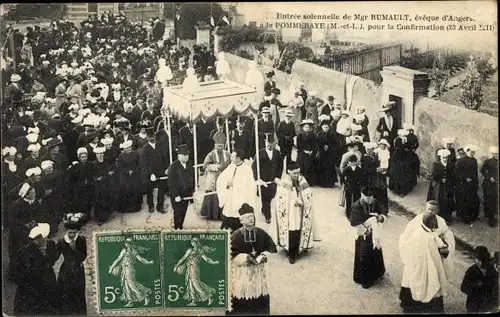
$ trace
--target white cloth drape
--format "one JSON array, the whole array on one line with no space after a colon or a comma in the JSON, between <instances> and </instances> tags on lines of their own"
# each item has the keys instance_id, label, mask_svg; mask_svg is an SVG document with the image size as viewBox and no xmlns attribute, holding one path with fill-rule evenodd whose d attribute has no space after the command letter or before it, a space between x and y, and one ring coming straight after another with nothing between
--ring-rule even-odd
<instances>
[{"instance_id":1,"label":"white cloth drape","mask_svg":"<svg viewBox=\"0 0 500 317\"><path fill-rule=\"evenodd\" d=\"M231 164L219 175L216 184L217 193L219 201L219 206L223 208L223 214L227 217L239 217L238 211L242 204L246 203L254 208L256 207L256 185L251 166L244 163L238 166ZM228 188L228 183L232 181L232 186Z\"/></svg>"}]
</instances>

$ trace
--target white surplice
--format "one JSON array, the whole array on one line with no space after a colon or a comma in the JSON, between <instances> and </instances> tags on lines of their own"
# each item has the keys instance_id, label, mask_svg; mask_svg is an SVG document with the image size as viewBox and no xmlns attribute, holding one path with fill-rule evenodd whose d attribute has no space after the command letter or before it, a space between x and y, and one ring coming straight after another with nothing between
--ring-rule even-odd
<instances>
[{"instance_id":1,"label":"white surplice","mask_svg":"<svg viewBox=\"0 0 500 317\"><path fill-rule=\"evenodd\" d=\"M251 166L247 164L243 163L238 166L232 163L217 177L216 188L219 201L219 205L223 210L223 215L227 217L239 217L238 211L243 204L246 203L255 209L257 200L256 191L256 184ZM228 186L228 182L232 182L232 186Z\"/></svg>"}]
</instances>

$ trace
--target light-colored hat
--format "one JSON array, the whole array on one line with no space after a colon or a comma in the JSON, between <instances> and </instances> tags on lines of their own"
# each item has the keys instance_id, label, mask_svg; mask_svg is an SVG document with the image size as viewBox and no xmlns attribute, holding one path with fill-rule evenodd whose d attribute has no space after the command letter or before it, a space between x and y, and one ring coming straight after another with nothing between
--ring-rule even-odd
<instances>
[{"instance_id":1,"label":"light-colored hat","mask_svg":"<svg viewBox=\"0 0 500 317\"><path fill-rule=\"evenodd\" d=\"M266 114L266 113L268 114L272 113L271 112L269 107L264 107L263 109L262 107L261 113Z\"/></svg>"},{"instance_id":2,"label":"light-colored hat","mask_svg":"<svg viewBox=\"0 0 500 317\"><path fill-rule=\"evenodd\" d=\"M39 137L39 135L35 133L28 133L26 137L29 143L33 143L37 142L37 141Z\"/></svg>"},{"instance_id":3,"label":"light-colored hat","mask_svg":"<svg viewBox=\"0 0 500 317\"><path fill-rule=\"evenodd\" d=\"M360 131L362 130L362 126L357 124L351 124L351 130L354 131Z\"/></svg>"},{"instance_id":4,"label":"light-colored hat","mask_svg":"<svg viewBox=\"0 0 500 317\"><path fill-rule=\"evenodd\" d=\"M498 154L499 152L499 147L497 146L490 146L489 149L489 153Z\"/></svg>"},{"instance_id":5,"label":"light-colored hat","mask_svg":"<svg viewBox=\"0 0 500 317\"><path fill-rule=\"evenodd\" d=\"M115 62L114 64L113 62L111 66L115 68L117 68L119 65L119 63Z\"/></svg>"},{"instance_id":6,"label":"light-colored hat","mask_svg":"<svg viewBox=\"0 0 500 317\"><path fill-rule=\"evenodd\" d=\"M363 145L365 149L373 149L377 147L377 144L374 142L364 142Z\"/></svg>"},{"instance_id":7,"label":"light-colored hat","mask_svg":"<svg viewBox=\"0 0 500 317\"><path fill-rule=\"evenodd\" d=\"M289 109L285 110L285 113L284 113L286 117L292 117L294 116L293 112Z\"/></svg>"},{"instance_id":8,"label":"light-colored hat","mask_svg":"<svg viewBox=\"0 0 500 317\"><path fill-rule=\"evenodd\" d=\"M18 195L22 198L24 198L28 192L31 187L28 183L24 183L21 187L18 193Z\"/></svg>"},{"instance_id":9,"label":"light-colored hat","mask_svg":"<svg viewBox=\"0 0 500 317\"><path fill-rule=\"evenodd\" d=\"M128 140L120 144L120 148L123 149L124 149L128 148L132 146L132 140Z\"/></svg>"},{"instance_id":10,"label":"light-colored hat","mask_svg":"<svg viewBox=\"0 0 500 317\"><path fill-rule=\"evenodd\" d=\"M47 139L43 139L41 142L43 146L46 146L49 142L53 140L53 138L49 138Z\"/></svg>"},{"instance_id":11,"label":"light-colored hat","mask_svg":"<svg viewBox=\"0 0 500 317\"><path fill-rule=\"evenodd\" d=\"M77 124L82 122L83 121L83 117L82 116L78 116L74 118L74 120L73 118L71 122Z\"/></svg>"},{"instance_id":12,"label":"light-colored hat","mask_svg":"<svg viewBox=\"0 0 500 317\"><path fill-rule=\"evenodd\" d=\"M11 146L12 147L6 147L3 149L2 150L1 154L3 155L1 156L11 155L15 155L17 153L17 149L15 147Z\"/></svg>"},{"instance_id":13,"label":"light-colored hat","mask_svg":"<svg viewBox=\"0 0 500 317\"><path fill-rule=\"evenodd\" d=\"M71 104L68 108L68 110L78 110L79 108L80 107L76 104Z\"/></svg>"},{"instance_id":14,"label":"light-colored hat","mask_svg":"<svg viewBox=\"0 0 500 317\"><path fill-rule=\"evenodd\" d=\"M33 228L32 228L29 234L29 238L32 239L34 239L40 236L43 238L47 238L50 232L50 225L46 223L39 223Z\"/></svg>"},{"instance_id":15,"label":"light-colored hat","mask_svg":"<svg viewBox=\"0 0 500 317\"><path fill-rule=\"evenodd\" d=\"M342 110L341 113L341 115L345 115L350 116L350 112L347 110Z\"/></svg>"},{"instance_id":16,"label":"light-colored hat","mask_svg":"<svg viewBox=\"0 0 500 317\"><path fill-rule=\"evenodd\" d=\"M32 133L37 134L41 133L40 132L39 128L37 127L29 127L27 131L28 134Z\"/></svg>"},{"instance_id":17,"label":"light-colored hat","mask_svg":"<svg viewBox=\"0 0 500 317\"><path fill-rule=\"evenodd\" d=\"M447 149L440 149L437 154L438 154L439 157L447 157L452 154L451 153L448 149Z\"/></svg>"},{"instance_id":18,"label":"light-colored hat","mask_svg":"<svg viewBox=\"0 0 500 317\"><path fill-rule=\"evenodd\" d=\"M328 121L330 120L330 116L325 114L323 114L318 117L320 118L318 118L320 122L323 121Z\"/></svg>"},{"instance_id":19,"label":"light-colored hat","mask_svg":"<svg viewBox=\"0 0 500 317\"><path fill-rule=\"evenodd\" d=\"M477 149L477 147L475 145L469 144L465 146L464 149L465 152L471 151L475 152Z\"/></svg>"},{"instance_id":20,"label":"light-colored hat","mask_svg":"<svg viewBox=\"0 0 500 317\"><path fill-rule=\"evenodd\" d=\"M105 152L107 150L103 147L97 147L93 149L93 152L96 154L101 154Z\"/></svg>"},{"instance_id":21,"label":"light-colored hat","mask_svg":"<svg viewBox=\"0 0 500 317\"><path fill-rule=\"evenodd\" d=\"M401 136L407 136L409 134L407 130L403 129L399 129L397 132L398 135Z\"/></svg>"},{"instance_id":22,"label":"light-colored hat","mask_svg":"<svg viewBox=\"0 0 500 317\"><path fill-rule=\"evenodd\" d=\"M49 168L53 166L53 162L50 160L46 160L41 163L41 168L44 169L45 169Z\"/></svg>"},{"instance_id":23,"label":"light-colored hat","mask_svg":"<svg viewBox=\"0 0 500 317\"><path fill-rule=\"evenodd\" d=\"M104 138L99 141L104 145L109 145L113 143L114 139L112 138Z\"/></svg>"},{"instance_id":24,"label":"light-colored hat","mask_svg":"<svg viewBox=\"0 0 500 317\"><path fill-rule=\"evenodd\" d=\"M121 88L121 84L119 83L115 83L117 84L112 84L111 87L113 89L117 88L115 89L120 89Z\"/></svg>"},{"instance_id":25,"label":"light-colored hat","mask_svg":"<svg viewBox=\"0 0 500 317\"><path fill-rule=\"evenodd\" d=\"M386 139L381 139L378 143L379 145L382 144L386 145L388 148L390 145Z\"/></svg>"},{"instance_id":26,"label":"light-colored hat","mask_svg":"<svg viewBox=\"0 0 500 317\"><path fill-rule=\"evenodd\" d=\"M88 152L87 148L83 147L79 147L81 148L78 148L77 152L77 156L80 156L82 154L88 154Z\"/></svg>"},{"instance_id":27,"label":"light-colored hat","mask_svg":"<svg viewBox=\"0 0 500 317\"><path fill-rule=\"evenodd\" d=\"M309 96L313 96L311 97L317 96L317 91L311 91L309 94Z\"/></svg>"},{"instance_id":28,"label":"light-colored hat","mask_svg":"<svg viewBox=\"0 0 500 317\"><path fill-rule=\"evenodd\" d=\"M412 124L408 122L405 122L403 125L403 129L408 130L415 130L415 126Z\"/></svg>"},{"instance_id":29,"label":"light-colored hat","mask_svg":"<svg viewBox=\"0 0 500 317\"><path fill-rule=\"evenodd\" d=\"M40 57L41 58L43 59L47 57L47 55L45 54L41 54Z\"/></svg>"},{"instance_id":30,"label":"light-colored hat","mask_svg":"<svg viewBox=\"0 0 500 317\"><path fill-rule=\"evenodd\" d=\"M17 82L21 80L21 76L17 74L12 74L10 79L12 83L13 82Z\"/></svg>"},{"instance_id":31,"label":"light-colored hat","mask_svg":"<svg viewBox=\"0 0 500 317\"><path fill-rule=\"evenodd\" d=\"M27 150L30 152L36 152L40 151L41 146L39 145L41 144L35 143L37 144L32 144L28 146Z\"/></svg>"},{"instance_id":32,"label":"light-colored hat","mask_svg":"<svg viewBox=\"0 0 500 317\"><path fill-rule=\"evenodd\" d=\"M304 119L300 124L300 126L307 125L312 125L314 124L313 120L309 119Z\"/></svg>"},{"instance_id":33,"label":"light-colored hat","mask_svg":"<svg viewBox=\"0 0 500 317\"><path fill-rule=\"evenodd\" d=\"M213 138L214 143L217 144L225 144L227 139L226 138L225 134L222 132L217 131L214 135Z\"/></svg>"},{"instance_id":34,"label":"light-colored hat","mask_svg":"<svg viewBox=\"0 0 500 317\"><path fill-rule=\"evenodd\" d=\"M34 175L37 176L37 175L41 175L41 169L38 167L34 167L36 168L31 168L26 171L25 174L28 177L30 177Z\"/></svg>"},{"instance_id":35,"label":"light-colored hat","mask_svg":"<svg viewBox=\"0 0 500 317\"><path fill-rule=\"evenodd\" d=\"M396 103L393 101L391 101L383 105L381 109L380 108L380 112L383 112L392 110L393 107Z\"/></svg>"},{"instance_id":36,"label":"light-colored hat","mask_svg":"<svg viewBox=\"0 0 500 317\"><path fill-rule=\"evenodd\" d=\"M49 61L45 60L41 62L43 63L41 64L45 65L49 65L51 63Z\"/></svg>"}]
</instances>

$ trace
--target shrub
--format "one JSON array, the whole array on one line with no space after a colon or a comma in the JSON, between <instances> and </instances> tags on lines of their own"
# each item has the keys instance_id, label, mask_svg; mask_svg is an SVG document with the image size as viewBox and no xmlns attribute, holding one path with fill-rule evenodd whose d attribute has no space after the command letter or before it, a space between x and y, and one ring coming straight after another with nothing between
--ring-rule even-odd
<instances>
[{"instance_id":1,"label":"shrub","mask_svg":"<svg viewBox=\"0 0 500 317\"><path fill-rule=\"evenodd\" d=\"M296 59L306 60L304 61L312 62L316 61L316 59L313 50L301 43L294 42L290 42L285 44L280 52L281 52L280 56L275 62L275 67L280 70L284 71L287 66L291 68Z\"/></svg>"},{"instance_id":2,"label":"shrub","mask_svg":"<svg viewBox=\"0 0 500 317\"><path fill-rule=\"evenodd\" d=\"M262 28L256 28L245 26L239 28L233 28L226 30L225 34L221 36L219 43L220 48L227 52L233 52L237 51L242 43L249 42L262 42L264 38L264 33L266 29ZM266 40L266 43L274 43L274 38L269 36Z\"/></svg>"},{"instance_id":3,"label":"shrub","mask_svg":"<svg viewBox=\"0 0 500 317\"><path fill-rule=\"evenodd\" d=\"M483 94L482 87L484 82L476 64L475 58L471 54L466 70L466 76L460 83L461 92L460 97L461 102L469 109L477 110L481 107L483 100Z\"/></svg>"},{"instance_id":4,"label":"shrub","mask_svg":"<svg viewBox=\"0 0 500 317\"><path fill-rule=\"evenodd\" d=\"M491 57L491 53L484 53L482 54L477 54L475 57L475 61L477 68L478 71L483 82L487 80L495 73L495 69L490 61Z\"/></svg>"},{"instance_id":5,"label":"shrub","mask_svg":"<svg viewBox=\"0 0 500 317\"><path fill-rule=\"evenodd\" d=\"M254 59L254 55L249 52L245 50L238 50L236 53L236 55L242 58L249 59L247 60L252 60Z\"/></svg>"},{"instance_id":6,"label":"shrub","mask_svg":"<svg viewBox=\"0 0 500 317\"><path fill-rule=\"evenodd\" d=\"M442 55L438 54L433 63L433 67L432 71L430 75L430 79L432 80L434 88L436 89L436 95L440 98L446 90L447 85L449 81L450 75L450 70L446 68L446 61Z\"/></svg>"}]
</instances>

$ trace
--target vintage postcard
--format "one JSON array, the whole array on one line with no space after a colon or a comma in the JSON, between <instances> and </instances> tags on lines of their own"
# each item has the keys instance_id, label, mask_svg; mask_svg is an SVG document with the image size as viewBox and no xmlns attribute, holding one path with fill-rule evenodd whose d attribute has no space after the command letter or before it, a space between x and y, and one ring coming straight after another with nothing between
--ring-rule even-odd
<instances>
[{"instance_id":1,"label":"vintage postcard","mask_svg":"<svg viewBox=\"0 0 500 317\"><path fill-rule=\"evenodd\" d=\"M499 311L498 98L498 1L452 1L155 2L147 3L1 3L0 8L0 62L2 269L2 315L9 316L133 315L138 316L274 315L457 314Z\"/></svg>"}]
</instances>

